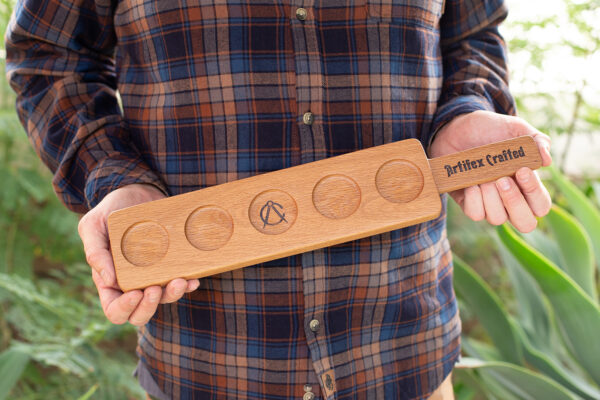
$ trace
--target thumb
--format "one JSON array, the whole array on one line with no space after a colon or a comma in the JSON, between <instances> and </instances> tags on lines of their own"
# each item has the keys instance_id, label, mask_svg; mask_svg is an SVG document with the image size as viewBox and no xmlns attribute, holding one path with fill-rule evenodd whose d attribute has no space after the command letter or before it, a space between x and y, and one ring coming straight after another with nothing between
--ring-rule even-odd
<instances>
[{"instance_id":1,"label":"thumb","mask_svg":"<svg viewBox=\"0 0 600 400\"><path fill-rule=\"evenodd\" d=\"M534 140L538 146L542 159L542 166L546 167L552 164L552 157L550 151L550 147L551 141L550 137L540 132L533 135Z\"/></svg>"}]
</instances>

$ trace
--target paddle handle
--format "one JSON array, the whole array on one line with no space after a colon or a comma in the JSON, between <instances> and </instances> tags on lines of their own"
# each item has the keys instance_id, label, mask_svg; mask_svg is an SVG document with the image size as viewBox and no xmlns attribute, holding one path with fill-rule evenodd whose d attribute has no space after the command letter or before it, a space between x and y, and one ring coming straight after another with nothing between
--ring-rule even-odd
<instances>
[{"instance_id":1,"label":"paddle handle","mask_svg":"<svg viewBox=\"0 0 600 400\"><path fill-rule=\"evenodd\" d=\"M521 167L528 167L533 170L542 167L542 159L537 145L531 136L521 136L516 138L478 147L429 160L430 167L439 193L446 193L483 183L490 182L505 176L513 176Z\"/></svg>"}]
</instances>

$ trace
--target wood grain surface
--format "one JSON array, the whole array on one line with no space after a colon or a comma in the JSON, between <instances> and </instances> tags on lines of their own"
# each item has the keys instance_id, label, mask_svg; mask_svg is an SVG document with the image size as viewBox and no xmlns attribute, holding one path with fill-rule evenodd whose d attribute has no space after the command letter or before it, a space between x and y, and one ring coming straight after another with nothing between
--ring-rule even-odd
<instances>
[{"instance_id":1,"label":"wood grain surface","mask_svg":"<svg viewBox=\"0 0 600 400\"><path fill-rule=\"evenodd\" d=\"M501 177L514 175L517 170L522 167L528 167L532 169L540 168L542 164L542 159L536 144L531 136L523 136L511 139L429 160L432 173L439 192L444 193L495 180Z\"/></svg>"},{"instance_id":2,"label":"wood grain surface","mask_svg":"<svg viewBox=\"0 0 600 400\"><path fill-rule=\"evenodd\" d=\"M428 160L419 141L412 139L400 141L215 186L189 193L139 205L114 212L108 217L108 230L118 283L123 291L164 284L175 278L199 278L392 230L436 218L441 212L440 193L511 175L522 166L541 167L541 158L533 140L528 136L435 159Z\"/></svg>"},{"instance_id":3,"label":"wood grain surface","mask_svg":"<svg viewBox=\"0 0 600 400\"><path fill-rule=\"evenodd\" d=\"M215 186L117 211L108 216L108 226L112 252L119 285L125 291L155 285L163 285L176 277L191 278L207 276L384 232L432 219L441 213L441 201L430 171L427 158L419 141L413 139L388 144ZM407 164L413 173L405 177L393 176L394 184L390 184L382 177Z\"/></svg>"}]
</instances>

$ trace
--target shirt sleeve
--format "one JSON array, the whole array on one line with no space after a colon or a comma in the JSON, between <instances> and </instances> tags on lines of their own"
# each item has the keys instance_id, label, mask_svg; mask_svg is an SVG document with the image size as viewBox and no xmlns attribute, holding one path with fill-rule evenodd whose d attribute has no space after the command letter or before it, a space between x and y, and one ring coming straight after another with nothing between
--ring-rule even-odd
<instances>
[{"instance_id":1,"label":"shirt sleeve","mask_svg":"<svg viewBox=\"0 0 600 400\"><path fill-rule=\"evenodd\" d=\"M119 187L134 183L154 184L166 193L165 186L144 161L132 143L117 100L115 58L116 39L113 27L112 4L107 0L80 0L72 1L50 0L21 0L17 5L6 34L7 76L11 85L17 94L17 113L38 155L54 174L53 183L55 191L68 208L77 212L84 212L95 206L105 195Z\"/></svg>"},{"instance_id":2,"label":"shirt sleeve","mask_svg":"<svg viewBox=\"0 0 600 400\"><path fill-rule=\"evenodd\" d=\"M487 110L505 114L515 114L515 104L508 87L507 51L504 41L498 31L498 25L507 17L507 10L502 0L478 0L474 1L458 0L446 0L445 12L440 21L441 47L443 63L443 86L431 132L435 133L446 123L458 115L479 110Z\"/></svg>"}]
</instances>

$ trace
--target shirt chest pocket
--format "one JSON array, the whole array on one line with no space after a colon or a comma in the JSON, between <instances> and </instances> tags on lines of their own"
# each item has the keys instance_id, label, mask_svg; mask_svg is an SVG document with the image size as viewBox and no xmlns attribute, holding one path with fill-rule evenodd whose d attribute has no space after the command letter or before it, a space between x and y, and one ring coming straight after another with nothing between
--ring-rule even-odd
<instances>
[{"instance_id":1,"label":"shirt chest pocket","mask_svg":"<svg viewBox=\"0 0 600 400\"><path fill-rule=\"evenodd\" d=\"M445 0L365 0L367 9L367 14L369 19L379 21L385 23L419 26L431 29L437 29L439 26L439 21L444 11L445 4Z\"/></svg>"}]
</instances>

